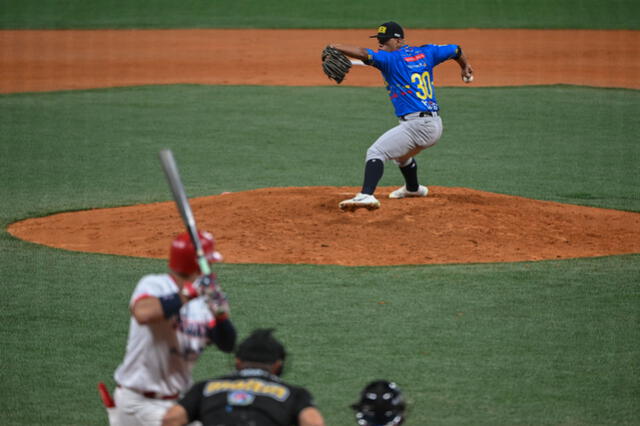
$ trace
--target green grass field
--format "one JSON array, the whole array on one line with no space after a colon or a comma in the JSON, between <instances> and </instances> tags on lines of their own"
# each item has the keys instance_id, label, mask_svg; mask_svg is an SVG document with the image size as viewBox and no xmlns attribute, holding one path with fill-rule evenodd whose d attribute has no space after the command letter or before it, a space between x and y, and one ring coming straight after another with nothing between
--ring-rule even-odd
<instances>
[{"instance_id":1,"label":"green grass field","mask_svg":"<svg viewBox=\"0 0 640 426\"><path fill-rule=\"evenodd\" d=\"M95 387L100 379L113 386L112 373L123 357L129 318L127 303L136 282L143 274L165 270L165 261L68 252L19 241L4 231L15 220L63 211L164 201L171 198L156 156L160 148L172 148L190 197L275 186L360 185L364 152L373 139L396 123L383 88L325 87L265 87L177 85L64 92L0 95L0 272L3 297L0 312L0 423L4 425L106 425L106 417ZM635 425L640 417L640 254L560 261L435 266L357 267L295 265L221 265L217 270L231 301L234 320L243 338L255 327L275 327L291 354L286 380L309 387L330 426L355 425L349 407L366 381L378 378L396 379L409 399L408 425ZM554 201L640 212L639 91L566 86L510 88L439 88L437 94L444 113L445 133L439 144L419 156L421 176L430 185L458 186ZM219 2L25 1L3 0L0 28L359 27L371 28L390 18L410 28L599 28L638 29L638 1L440 1L366 2ZM199 379L231 370L231 358L211 350L204 354L194 376ZM380 185L400 185L400 174L390 164Z\"/></svg>"},{"instance_id":2,"label":"green grass field","mask_svg":"<svg viewBox=\"0 0 640 426\"><path fill-rule=\"evenodd\" d=\"M381 376L398 380L411 400L410 424L632 424L638 415L640 255L537 263L366 268L303 266L222 265L219 272L234 306L234 317L243 336L256 326L275 326L293 354L288 379L311 387L330 425L350 425L349 404L365 381ZM2 152L1 224L58 211L149 202L171 199L156 156L164 146L174 150L191 197L270 186L313 185L360 185L362 156L370 141L394 123L383 89L338 87L309 88L279 87L153 86L149 87L1 96ZM431 184L468 187L563 202L640 211L638 165L640 150L634 136L640 131L638 91L554 86L515 88L441 88L438 92L445 115L446 132L439 144L421 156L422 170ZM0 256L6 301L3 310L2 389L0 397L5 424L96 424L104 415L94 388L99 379L108 382L123 353L128 324L127 299L140 275L164 269L164 261L64 252L19 241L0 233ZM231 368L230 359L212 351L205 354L195 377L202 378ZM390 166L382 184L399 184L399 173ZM245 100L250 97L257 106L254 115L247 118Z\"/></svg>"},{"instance_id":3,"label":"green grass field","mask_svg":"<svg viewBox=\"0 0 640 426\"><path fill-rule=\"evenodd\" d=\"M74 0L2 0L2 12L0 16L0 28L22 29L27 28L53 28L58 29L83 28L376 28L379 24L394 19L409 28L542 28L621 29L639 29L640 4L635 0L539 0L535 2L524 0L355 0L346 2L341 0L312 1L308 0L285 0L271 1L239 0L231 3L211 0L157 0L153 1L99 0L88 1Z\"/></svg>"}]
</instances>

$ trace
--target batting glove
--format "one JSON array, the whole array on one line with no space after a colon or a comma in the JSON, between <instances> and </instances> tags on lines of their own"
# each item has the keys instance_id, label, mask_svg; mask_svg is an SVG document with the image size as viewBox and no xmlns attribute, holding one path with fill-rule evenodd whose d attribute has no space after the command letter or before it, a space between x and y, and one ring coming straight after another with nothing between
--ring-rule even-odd
<instances>
[{"instance_id":1,"label":"batting glove","mask_svg":"<svg viewBox=\"0 0 640 426\"><path fill-rule=\"evenodd\" d=\"M212 274L204 276L199 277L195 282L187 282L182 286L181 294L189 300L196 298L211 292L217 287L216 275L212 273Z\"/></svg>"},{"instance_id":2,"label":"batting glove","mask_svg":"<svg viewBox=\"0 0 640 426\"><path fill-rule=\"evenodd\" d=\"M198 297L202 295L201 289L200 285L189 282L185 282L181 290L181 295L183 295L187 300L191 300Z\"/></svg>"},{"instance_id":3,"label":"batting glove","mask_svg":"<svg viewBox=\"0 0 640 426\"><path fill-rule=\"evenodd\" d=\"M213 291L209 292L205 295L208 307L216 319L226 319L230 313L230 309L228 301L226 296L219 286Z\"/></svg>"}]
</instances>

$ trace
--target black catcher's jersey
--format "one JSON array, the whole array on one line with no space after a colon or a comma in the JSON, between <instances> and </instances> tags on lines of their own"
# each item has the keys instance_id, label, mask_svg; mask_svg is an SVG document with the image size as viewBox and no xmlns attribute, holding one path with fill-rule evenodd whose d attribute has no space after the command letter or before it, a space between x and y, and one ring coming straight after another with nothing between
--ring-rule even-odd
<instances>
[{"instance_id":1,"label":"black catcher's jersey","mask_svg":"<svg viewBox=\"0 0 640 426\"><path fill-rule=\"evenodd\" d=\"M298 425L298 414L305 408L314 406L310 392L303 388L287 384L278 377L262 370L256 369L245 369L235 373L195 384L179 402L185 409L188 415L189 421L199 420L206 426L281 426Z\"/></svg>"}]
</instances>

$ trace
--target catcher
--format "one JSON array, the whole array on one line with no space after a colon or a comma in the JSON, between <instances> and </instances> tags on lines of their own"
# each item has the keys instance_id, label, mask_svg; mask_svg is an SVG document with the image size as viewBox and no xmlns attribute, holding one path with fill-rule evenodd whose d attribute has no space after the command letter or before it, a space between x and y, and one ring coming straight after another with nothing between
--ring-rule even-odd
<instances>
[{"instance_id":1,"label":"catcher","mask_svg":"<svg viewBox=\"0 0 640 426\"><path fill-rule=\"evenodd\" d=\"M235 359L236 369L233 373L197 383L165 415L162 426L177 426L200 420L205 426L286 426L290 425L307 426L325 426L323 416L315 405L311 394L307 389L284 382L280 377L284 367L286 352L283 344L272 335L273 329L257 329L238 346Z\"/></svg>"},{"instance_id":2,"label":"catcher","mask_svg":"<svg viewBox=\"0 0 640 426\"><path fill-rule=\"evenodd\" d=\"M383 75L389 95L400 123L382 135L371 145L366 154L364 180L361 191L353 198L339 202L339 209L350 211L360 208L375 209L380 208L380 202L375 198L374 193L379 182L383 175L385 162L391 160L398 165L405 181L405 185L389 194L389 198L398 199L409 197L425 197L428 193L428 187L419 184L415 156L421 151L434 145L441 138L443 127L433 81L433 67L451 58L459 64L463 81L470 83L473 79L473 70L460 46L455 44L441 45L428 44L416 47L407 45L404 39L404 29L396 22L388 22L381 25L371 38L377 38L379 50L376 52L371 49L339 44L328 45L323 52L323 71L339 84L350 70L342 57L346 56L361 60L365 64L377 68Z\"/></svg>"}]
</instances>

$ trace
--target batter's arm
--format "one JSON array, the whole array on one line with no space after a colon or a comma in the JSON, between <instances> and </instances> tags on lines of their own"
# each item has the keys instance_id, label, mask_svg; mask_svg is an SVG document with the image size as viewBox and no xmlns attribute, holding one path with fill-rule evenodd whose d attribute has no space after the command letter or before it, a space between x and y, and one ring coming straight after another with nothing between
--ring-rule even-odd
<instances>
[{"instance_id":1,"label":"batter's arm","mask_svg":"<svg viewBox=\"0 0 640 426\"><path fill-rule=\"evenodd\" d=\"M473 77L473 69L470 64L465 54L460 46L458 46L458 56L453 58L459 65L461 69L461 75L463 79Z\"/></svg>"},{"instance_id":2,"label":"batter's arm","mask_svg":"<svg viewBox=\"0 0 640 426\"><path fill-rule=\"evenodd\" d=\"M211 343L216 345L222 352L231 353L235 347L237 336L236 330L230 319L228 317L224 318L218 318L217 317L215 327L207 329L207 334Z\"/></svg>"},{"instance_id":3,"label":"batter's arm","mask_svg":"<svg viewBox=\"0 0 640 426\"><path fill-rule=\"evenodd\" d=\"M164 319L164 315L161 303L159 299L155 297L146 297L135 302L135 303L131 308L131 314L139 324L144 325L163 319Z\"/></svg>"},{"instance_id":4,"label":"batter's arm","mask_svg":"<svg viewBox=\"0 0 640 426\"><path fill-rule=\"evenodd\" d=\"M143 297L136 301L131 308L131 313L138 323L142 325L146 325L160 321L163 321L172 316L178 313L181 306L188 301L187 297L179 293L175 293L161 298L150 296Z\"/></svg>"},{"instance_id":5,"label":"batter's arm","mask_svg":"<svg viewBox=\"0 0 640 426\"><path fill-rule=\"evenodd\" d=\"M340 51L346 55L355 59L358 59L364 62L369 59L369 55L366 49L360 47L348 45L340 44L333 44L329 45Z\"/></svg>"}]
</instances>

